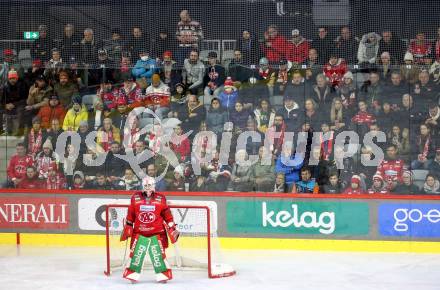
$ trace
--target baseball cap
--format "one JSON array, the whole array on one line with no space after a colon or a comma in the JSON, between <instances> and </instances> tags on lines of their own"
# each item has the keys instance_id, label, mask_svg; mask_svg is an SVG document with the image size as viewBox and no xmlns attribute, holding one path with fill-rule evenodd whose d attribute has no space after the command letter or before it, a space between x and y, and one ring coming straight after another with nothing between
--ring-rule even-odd
<instances>
[{"instance_id":1,"label":"baseball cap","mask_svg":"<svg viewBox=\"0 0 440 290\"><path fill-rule=\"evenodd\" d=\"M292 32L292 36L296 36L301 34L300 33L298 29L293 29Z\"/></svg>"},{"instance_id":2,"label":"baseball cap","mask_svg":"<svg viewBox=\"0 0 440 290\"><path fill-rule=\"evenodd\" d=\"M99 49L98 51L98 55L107 55L107 50L102 48L103 49Z\"/></svg>"}]
</instances>

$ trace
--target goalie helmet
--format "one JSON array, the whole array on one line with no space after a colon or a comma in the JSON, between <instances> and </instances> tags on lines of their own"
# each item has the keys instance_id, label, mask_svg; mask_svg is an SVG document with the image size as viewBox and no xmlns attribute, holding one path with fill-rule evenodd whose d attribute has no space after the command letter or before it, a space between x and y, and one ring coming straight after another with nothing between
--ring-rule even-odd
<instances>
[{"instance_id":1,"label":"goalie helmet","mask_svg":"<svg viewBox=\"0 0 440 290\"><path fill-rule=\"evenodd\" d=\"M143 192L144 190L145 194L146 192L148 197L152 195L155 191L155 178L148 176L147 176L142 179Z\"/></svg>"}]
</instances>

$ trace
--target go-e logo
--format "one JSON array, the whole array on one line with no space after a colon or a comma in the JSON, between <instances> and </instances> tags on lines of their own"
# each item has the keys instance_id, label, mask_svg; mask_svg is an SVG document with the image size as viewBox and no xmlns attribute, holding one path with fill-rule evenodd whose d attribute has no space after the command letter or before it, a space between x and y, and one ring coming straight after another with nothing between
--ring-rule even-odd
<instances>
[{"instance_id":1,"label":"go-e logo","mask_svg":"<svg viewBox=\"0 0 440 290\"><path fill-rule=\"evenodd\" d=\"M397 231L408 231L409 227L408 224L409 222L416 223L425 222L424 219L431 223L438 223L440 220L440 211L436 209L431 209L427 212L423 212L419 209L400 208L394 211L394 217L395 221L394 228Z\"/></svg>"},{"instance_id":2,"label":"go-e logo","mask_svg":"<svg viewBox=\"0 0 440 290\"><path fill-rule=\"evenodd\" d=\"M423 204L383 204L379 206L379 231L381 235L388 236L399 236L422 237L440 237L440 204Z\"/></svg>"}]
</instances>

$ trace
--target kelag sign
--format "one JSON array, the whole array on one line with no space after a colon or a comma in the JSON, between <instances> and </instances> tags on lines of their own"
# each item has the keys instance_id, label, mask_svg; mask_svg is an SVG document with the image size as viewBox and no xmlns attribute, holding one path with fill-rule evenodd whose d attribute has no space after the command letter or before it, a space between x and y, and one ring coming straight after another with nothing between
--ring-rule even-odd
<instances>
[{"instance_id":1,"label":"kelag sign","mask_svg":"<svg viewBox=\"0 0 440 290\"><path fill-rule=\"evenodd\" d=\"M383 204L379 206L379 231L382 236L398 236L421 237L440 237L440 205L436 204Z\"/></svg>"},{"instance_id":2,"label":"kelag sign","mask_svg":"<svg viewBox=\"0 0 440 290\"><path fill-rule=\"evenodd\" d=\"M339 235L367 235L369 232L369 208L367 203L361 202L300 202L283 199L273 199L266 201L253 200L249 201L231 201L227 202L227 228L229 232L242 233L262 233L293 234Z\"/></svg>"}]
</instances>

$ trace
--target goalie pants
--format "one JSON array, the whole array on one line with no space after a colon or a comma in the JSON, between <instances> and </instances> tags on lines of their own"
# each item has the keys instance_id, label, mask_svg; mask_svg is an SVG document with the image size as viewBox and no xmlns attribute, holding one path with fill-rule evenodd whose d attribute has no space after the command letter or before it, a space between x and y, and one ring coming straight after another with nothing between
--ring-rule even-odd
<instances>
[{"instance_id":1,"label":"goalie pants","mask_svg":"<svg viewBox=\"0 0 440 290\"><path fill-rule=\"evenodd\" d=\"M139 236L141 235L145 237L148 237L157 236L157 237L161 243L163 248L166 249L167 249L169 245L168 240L168 239L167 235L165 231L162 232L155 235L147 236L143 235L140 233L133 233L133 235L131 239L130 248L131 249L133 245L134 239L135 241L135 236L139 235Z\"/></svg>"}]
</instances>

